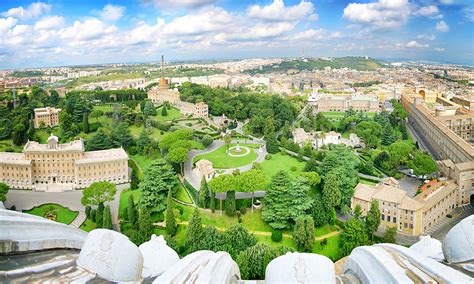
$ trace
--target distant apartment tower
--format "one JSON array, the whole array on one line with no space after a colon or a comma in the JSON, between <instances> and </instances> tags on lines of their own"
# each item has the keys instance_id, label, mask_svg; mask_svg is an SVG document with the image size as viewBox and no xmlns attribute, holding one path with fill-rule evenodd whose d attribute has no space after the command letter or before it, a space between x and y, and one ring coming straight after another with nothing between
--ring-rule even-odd
<instances>
[{"instance_id":1,"label":"distant apartment tower","mask_svg":"<svg viewBox=\"0 0 474 284\"><path fill-rule=\"evenodd\" d=\"M42 126L49 127L53 127L58 125L59 123L59 114L61 110L62 109L51 107L47 107L43 108L35 108L34 111L34 128L38 128Z\"/></svg>"},{"instance_id":2,"label":"distant apartment tower","mask_svg":"<svg viewBox=\"0 0 474 284\"><path fill-rule=\"evenodd\" d=\"M182 102L180 106L180 112L184 115L191 115L198 118L207 118L208 116L208 105L202 102L197 103L195 104L184 102Z\"/></svg>"}]
</instances>

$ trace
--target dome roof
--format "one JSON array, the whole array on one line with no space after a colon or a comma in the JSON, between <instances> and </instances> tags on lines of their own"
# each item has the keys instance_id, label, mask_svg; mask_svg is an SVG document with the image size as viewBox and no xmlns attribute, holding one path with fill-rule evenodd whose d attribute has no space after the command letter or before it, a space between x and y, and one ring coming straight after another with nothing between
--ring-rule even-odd
<instances>
[{"instance_id":1,"label":"dome roof","mask_svg":"<svg viewBox=\"0 0 474 284\"><path fill-rule=\"evenodd\" d=\"M50 136L47 140L48 144L51 140L52 141L58 142L59 140L57 136L55 136L52 132Z\"/></svg>"},{"instance_id":2,"label":"dome roof","mask_svg":"<svg viewBox=\"0 0 474 284\"><path fill-rule=\"evenodd\" d=\"M137 281L141 280L141 274L143 266L143 258L137 246L130 241L126 236L114 231L105 229L97 229L90 232L87 237L77 260L77 264L82 268L95 273L100 277L109 281L120 282L133 281Z\"/></svg>"},{"instance_id":3,"label":"dome roof","mask_svg":"<svg viewBox=\"0 0 474 284\"><path fill-rule=\"evenodd\" d=\"M421 236L419 241L411 246L410 249L412 249L416 251L422 255L433 259L437 261L441 261L444 260L444 257L442 249L442 244L439 240L432 238L429 236Z\"/></svg>"},{"instance_id":4,"label":"dome roof","mask_svg":"<svg viewBox=\"0 0 474 284\"><path fill-rule=\"evenodd\" d=\"M448 262L451 263L465 262L466 261L474 260L474 214L464 219L450 230L443 241L442 245L442 249L445 257Z\"/></svg>"},{"instance_id":5,"label":"dome roof","mask_svg":"<svg viewBox=\"0 0 474 284\"><path fill-rule=\"evenodd\" d=\"M233 283L240 279L240 271L238 266L236 263L227 252L198 251L188 255L179 261L157 278L153 283L182 283L186 282L199 283Z\"/></svg>"},{"instance_id":6,"label":"dome roof","mask_svg":"<svg viewBox=\"0 0 474 284\"><path fill-rule=\"evenodd\" d=\"M292 253L290 252L274 259L267 265L265 275L265 283L308 283L312 282L325 283L336 283L334 263L329 258L321 255L309 253L297 253L299 252Z\"/></svg>"},{"instance_id":7,"label":"dome roof","mask_svg":"<svg viewBox=\"0 0 474 284\"><path fill-rule=\"evenodd\" d=\"M174 264L179 261L179 257L177 253L171 248L167 244L162 235L158 236L153 234L150 240L146 242L139 246L139 249L143 257L143 265L142 278L155 277L160 275Z\"/></svg>"}]
</instances>

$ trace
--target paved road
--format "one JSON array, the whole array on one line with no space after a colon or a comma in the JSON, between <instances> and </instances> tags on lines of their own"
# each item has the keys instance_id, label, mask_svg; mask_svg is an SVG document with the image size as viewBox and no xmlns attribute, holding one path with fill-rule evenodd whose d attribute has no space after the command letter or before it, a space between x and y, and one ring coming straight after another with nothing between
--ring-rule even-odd
<instances>
[{"instance_id":1,"label":"paved road","mask_svg":"<svg viewBox=\"0 0 474 284\"><path fill-rule=\"evenodd\" d=\"M17 211L29 210L34 207L47 203L54 203L62 205L76 211L84 212L85 208L81 203L82 191L78 190L65 192L40 192L25 190L9 190L5 204L6 207L9 208L14 205L15 205ZM115 198L112 202L108 203L111 207L112 219L115 230L119 231L118 212L119 208L120 194L122 190L129 188L129 184L117 185L117 190Z\"/></svg>"},{"instance_id":2,"label":"paved road","mask_svg":"<svg viewBox=\"0 0 474 284\"><path fill-rule=\"evenodd\" d=\"M205 154L213 151L226 144L221 140L214 140L206 149L202 150L191 150L188 155L188 160L184 164L184 177L194 188L199 189L200 185L200 178L194 174L193 169L193 158L198 155ZM263 161L267 153L265 146L264 145L261 151L260 149L254 150L257 154L257 159L254 161L259 163ZM232 144L238 142L242 144L264 144L263 140L232 140ZM253 164L251 164L237 168L242 172L250 170Z\"/></svg>"}]
</instances>

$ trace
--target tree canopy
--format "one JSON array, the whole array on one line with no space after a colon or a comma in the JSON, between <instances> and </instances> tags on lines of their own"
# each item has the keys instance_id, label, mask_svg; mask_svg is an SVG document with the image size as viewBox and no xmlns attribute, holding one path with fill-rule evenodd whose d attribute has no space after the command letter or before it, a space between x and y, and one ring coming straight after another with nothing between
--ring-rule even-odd
<instances>
[{"instance_id":1,"label":"tree canopy","mask_svg":"<svg viewBox=\"0 0 474 284\"><path fill-rule=\"evenodd\" d=\"M154 160L145 171L143 180L140 183L139 188L141 191L140 200L140 204L150 210L150 212L161 212L165 210L166 206L166 198L169 191L173 191L176 187L178 183L172 167L163 160Z\"/></svg>"},{"instance_id":2,"label":"tree canopy","mask_svg":"<svg viewBox=\"0 0 474 284\"><path fill-rule=\"evenodd\" d=\"M93 182L90 186L83 190L83 197L81 198L81 202L84 206L89 205L96 205L107 202L113 200L116 192L116 185L109 182Z\"/></svg>"}]
</instances>

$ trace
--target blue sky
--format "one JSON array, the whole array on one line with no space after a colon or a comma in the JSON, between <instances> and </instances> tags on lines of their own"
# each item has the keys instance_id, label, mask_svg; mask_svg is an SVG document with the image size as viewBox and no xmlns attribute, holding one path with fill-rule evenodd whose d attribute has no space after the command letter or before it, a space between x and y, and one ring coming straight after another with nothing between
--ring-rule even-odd
<instances>
[{"instance_id":1,"label":"blue sky","mask_svg":"<svg viewBox=\"0 0 474 284\"><path fill-rule=\"evenodd\" d=\"M0 5L0 68L12 68L158 60L161 54L172 60L220 59L293 56L300 55L303 48L306 56L333 56L360 55L381 58L398 58L468 64L474 65L474 2L465 0L382 0L362 1L316 0L312 1L290 0L235 1L225 0L94 0L51 0L35 1L1 0Z\"/></svg>"}]
</instances>

